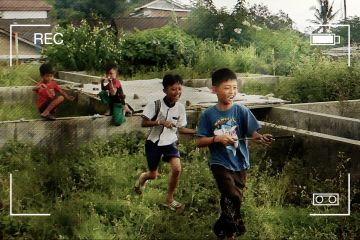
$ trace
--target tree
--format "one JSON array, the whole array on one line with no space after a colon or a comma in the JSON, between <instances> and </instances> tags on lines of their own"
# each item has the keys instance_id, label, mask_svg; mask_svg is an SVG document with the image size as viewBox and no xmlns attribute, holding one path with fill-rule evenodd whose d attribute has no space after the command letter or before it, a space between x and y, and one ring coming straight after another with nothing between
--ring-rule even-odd
<instances>
[{"instance_id":1,"label":"tree","mask_svg":"<svg viewBox=\"0 0 360 240\"><path fill-rule=\"evenodd\" d=\"M258 25L256 26L266 27L273 30L277 30L285 28L292 28L293 20L284 12L280 10L277 14L275 14L271 13L267 6L263 4L255 4L249 8L249 18L253 24Z\"/></svg>"},{"instance_id":2,"label":"tree","mask_svg":"<svg viewBox=\"0 0 360 240\"><path fill-rule=\"evenodd\" d=\"M215 40L219 41L223 43L227 43L235 41L240 44L244 44L248 45L249 43L250 36L247 32L248 27L243 24L246 19L241 16L234 13L230 14L226 9L222 8L218 10L211 4L213 2L208 0L206 5L204 0L199 0L193 3L193 8L185 24L185 31L191 35L201 39L208 39Z\"/></svg>"},{"instance_id":3,"label":"tree","mask_svg":"<svg viewBox=\"0 0 360 240\"><path fill-rule=\"evenodd\" d=\"M340 21L339 24L349 24L351 29L351 44L355 45L360 44L360 17L356 16L352 17L347 18L347 20ZM348 31L347 27L338 27L340 28L336 28L335 33L340 36L344 38L343 45L346 46L347 46L348 38Z\"/></svg>"},{"instance_id":4,"label":"tree","mask_svg":"<svg viewBox=\"0 0 360 240\"><path fill-rule=\"evenodd\" d=\"M56 10L56 14L57 18L61 22L65 21L66 22L70 22L76 20L78 21L84 18L91 18L95 15L101 19L109 19L112 17L117 16L126 11L127 6L130 4L125 0L106 0L108 1L100 0L55 0L54 6Z\"/></svg>"},{"instance_id":5,"label":"tree","mask_svg":"<svg viewBox=\"0 0 360 240\"><path fill-rule=\"evenodd\" d=\"M335 18L339 11L338 9L335 13L333 7L334 2L333 1L330 5L329 2L329 0L318 0L320 7L319 9L314 6L311 7L310 10L314 10L315 11L314 15L316 19L317 20L311 20L311 22L317 24L322 25L326 25L331 23ZM322 26L315 30L316 33L322 29L323 29L323 32L327 32L329 28L325 26Z\"/></svg>"}]
</instances>

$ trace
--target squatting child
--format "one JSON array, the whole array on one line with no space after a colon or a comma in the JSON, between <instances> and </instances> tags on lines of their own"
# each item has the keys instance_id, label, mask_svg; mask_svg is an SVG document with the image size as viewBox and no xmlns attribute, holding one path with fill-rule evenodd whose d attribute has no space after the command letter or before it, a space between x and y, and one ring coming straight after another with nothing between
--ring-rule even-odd
<instances>
[{"instance_id":1,"label":"squatting child","mask_svg":"<svg viewBox=\"0 0 360 240\"><path fill-rule=\"evenodd\" d=\"M59 87L54 79L54 71L51 64L46 63L41 65L39 69L41 78L41 81L34 86L32 90L36 92L37 96L37 106L40 112L40 116L49 120L53 120L57 119L52 115L56 112L56 107L60 105L65 99L70 101L74 101L74 97L69 95L65 92Z\"/></svg>"},{"instance_id":2,"label":"squatting child","mask_svg":"<svg viewBox=\"0 0 360 240\"><path fill-rule=\"evenodd\" d=\"M116 64L109 64L105 67L105 71L106 77L101 79L101 88L103 92L100 95L103 101L107 103L109 107L105 115L113 115L114 105L115 104L121 104L123 107L125 112L131 112L128 107L128 106L125 102L125 95L120 81L118 78L118 68Z\"/></svg>"}]
</instances>

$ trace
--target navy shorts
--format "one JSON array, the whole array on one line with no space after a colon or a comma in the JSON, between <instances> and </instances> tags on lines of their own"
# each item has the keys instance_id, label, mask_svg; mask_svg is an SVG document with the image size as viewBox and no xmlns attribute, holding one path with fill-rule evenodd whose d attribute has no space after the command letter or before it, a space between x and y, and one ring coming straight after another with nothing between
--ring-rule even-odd
<instances>
[{"instance_id":1,"label":"navy shorts","mask_svg":"<svg viewBox=\"0 0 360 240\"><path fill-rule=\"evenodd\" d=\"M145 144L145 152L147 160L149 170L152 171L158 170L157 169L162 156L162 160L168 163L170 159L174 157L180 158L180 154L178 149L177 148L175 143L168 145L162 146L158 146L157 144L158 142L155 143L151 142L153 141L147 140Z\"/></svg>"}]
</instances>

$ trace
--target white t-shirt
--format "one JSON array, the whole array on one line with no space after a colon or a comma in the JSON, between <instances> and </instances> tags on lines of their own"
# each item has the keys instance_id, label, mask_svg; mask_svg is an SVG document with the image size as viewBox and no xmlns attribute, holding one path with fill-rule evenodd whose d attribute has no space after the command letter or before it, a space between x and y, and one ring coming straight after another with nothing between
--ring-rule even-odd
<instances>
[{"instance_id":1,"label":"white t-shirt","mask_svg":"<svg viewBox=\"0 0 360 240\"><path fill-rule=\"evenodd\" d=\"M176 127L170 128L172 129L167 128L162 125L151 127L149 135L147 140L151 140L154 144L158 141L158 146L162 146L169 145L177 141L178 137L177 136L177 128L181 128L187 126L186 113L185 108L183 104L177 101L174 106L170 107L164 102L164 98L160 100L161 105L159 113L156 120L163 120L170 121L174 123ZM143 112L142 117L146 119L150 120L156 115L155 108L155 101L150 101L146 106Z\"/></svg>"}]
</instances>

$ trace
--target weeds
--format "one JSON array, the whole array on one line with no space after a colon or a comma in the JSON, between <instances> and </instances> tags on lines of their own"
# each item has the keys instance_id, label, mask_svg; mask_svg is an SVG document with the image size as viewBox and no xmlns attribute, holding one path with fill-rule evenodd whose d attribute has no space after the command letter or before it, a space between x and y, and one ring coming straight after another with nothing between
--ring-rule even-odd
<instances>
[{"instance_id":1,"label":"weeds","mask_svg":"<svg viewBox=\"0 0 360 240\"><path fill-rule=\"evenodd\" d=\"M9 143L0 150L1 198L1 218L0 231L5 239L183 239L215 239L211 228L219 213L219 194L212 176L207 165L207 151L197 149L190 142L179 146L182 152L182 176L175 196L187 206L185 212L179 215L162 208L161 204L165 199L169 169L165 162L161 167L161 176L148 184L142 196L134 195L132 191L133 184L138 176L146 167L143 149L144 136L141 132L125 135L117 135L110 139L88 143L77 149L69 147L57 153L15 142ZM242 209L248 231L243 239L335 239L339 237L343 239L355 239L360 230L356 227L359 219L358 213L348 219L315 218L308 215L314 210L309 207L309 196L312 190L320 186L316 174L312 174L296 159L288 162L280 168L275 168L273 163L261 149L253 149L253 164L248 174L248 180L244 203ZM13 173L14 179L13 211L18 213L31 212L50 212L51 218L17 218L8 216L9 202L9 173ZM339 171L343 172L342 164L346 164L346 156L339 155Z\"/></svg>"}]
</instances>

